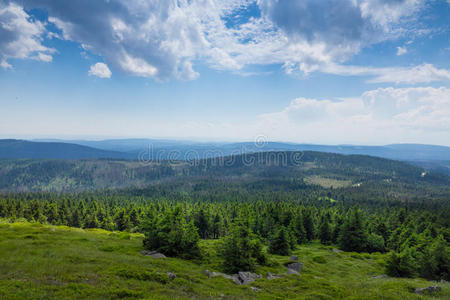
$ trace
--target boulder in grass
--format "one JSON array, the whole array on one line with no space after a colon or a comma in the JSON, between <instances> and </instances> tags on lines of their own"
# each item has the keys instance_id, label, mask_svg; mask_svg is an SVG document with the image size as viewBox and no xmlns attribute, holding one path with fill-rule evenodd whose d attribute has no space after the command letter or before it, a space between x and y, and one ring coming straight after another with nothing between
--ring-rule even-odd
<instances>
[{"instance_id":1,"label":"boulder in grass","mask_svg":"<svg viewBox=\"0 0 450 300\"><path fill-rule=\"evenodd\" d=\"M266 275L266 279L271 280L281 278L283 277L281 275L273 274L269 272L267 272Z\"/></svg>"},{"instance_id":2,"label":"boulder in grass","mask_svg":"<svg viewBox=\"0 0 450 300\"><path fill-rule=\"evenodd\" d=\"M259 278L262 278L262 275L257 274L249 272L239 272L238 274L230 275L229 275L222 273L206 270L202 272L209 278L220 276L226 278L226 279L230 279L234 282L239 285L245 285L250 283Z\"/></svg>"},{"instance_id":3,"label":"boulder in grass","mask_svg":"<svg viewBox=\"0 0 450 300\"><path fill-rule=\"evenodd\" d=\"M421 288L417 288L415 289L415 293L420 294L432 294L440 292L443 289L439 286L429 286L431 287Z\"/></svg>"},{"instance_id":4,"label":"boulder in grass","mask_svg":"<svg viewBox=\"0 0 450 300\"><path fill-rule=\"evenodd\" d=\"M340 253L344 251L334 248L331 250L335 253Z\"/></svg>"},{"instance_id":5,"label":"boulder in grass","mask_svg":"<svg viewBox=\"0 0 450 300\"><path fill-rule=\"evenodd\" d=\"M388 278L388 276L384 274L380 275L378 275L373 277L373 278L378 279L384 279Z\"/></svg>"},{"instance_id":6,"label":"boulder in grass","mask_svg":"<svg viewBox=\"0 0 450 300\"><path fill-rule=\"evenodd\" d=\"M144 250L140 252L142 255L147 256L151 256L153 258L165 258L167 257L163 254L156 251L150 251Z\"/></svg>"},{"instance_id":7,"label":"boulder in grass","mask_svg":"<svg viewBox=\"0 0 450 300\"><path fill-rule=\"evenodd\" d=\"M235 283L239 285L245 285L253 282L257 279L262 278L262 275L257 274L249 272L238 272L238 274L233 275L232 278Z\"/></svg>"},{"instance_id":8,"label":"boulder in grass","mask_svg":"<svg viewBox=\"0 0 450 300\"><path fill-rule=\"evenodd\" d=\"M292 269L288 269L287 274L290 275L295 274L299 274L299 272Z\"/></svg>"},{"instance_id":9,"label":"boulder in grass","mask_svg":"<svg viewBox=\"0 0 450 300\"><path fill-rule=\"evenodd\" d=\"M298 261L299 260L298 256L294 255L293 254L290 258L291 261Z\"/></svg>"},{"instance_id":10,"label":"boulder in grass","mask_svg":"<svg viewBox=\"0 0 450 300\"><path fill-rule=\"evenodd\" d=\"M177 277L174 273L170 272L168 272L166 273L170 280L171 279L172 280L176 278Z\"/></svg>"},{"instance_id":11,"label":"boulder in grass","mask_svg":"<svg viewBox=\"0 0 450 300\"><path fill-rule=\"evenodd\" d=\"M297 272L298 273L299 273L303 265L302 263L298 262L296 263L291 263L287 265L288 270L293 270Z\"/></svg>"},{"instance_id":12,"label":"boulder in grass","mask_svg":"<svg viewBox=\"0 0 450 300\"><path fill-rule=\"evenodd\" d=\"M164 254L157 252L150 255L152 258L166 258L166 256Z\"/></svg>"}]
</instances>

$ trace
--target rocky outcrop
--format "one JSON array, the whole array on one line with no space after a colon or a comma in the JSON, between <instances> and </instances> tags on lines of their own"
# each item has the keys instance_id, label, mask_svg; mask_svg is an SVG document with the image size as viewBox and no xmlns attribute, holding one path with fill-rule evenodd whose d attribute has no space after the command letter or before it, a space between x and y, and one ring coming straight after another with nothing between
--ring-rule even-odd
<instances>
[{"instance_id":1,"label":"rocky outcrop","mask_svg":"<svg viewBox=\"0 0 450 300\"><path fill-rule=\"evenodd\" d=\"M287 272L288 275L297 274L299 274L299 272L292 269L288 269Z\"/></svg>"},{"instance_id":2,"label":"rocky outcrop","mask_svg":"<svg viewBox=\"0 0 450 300\"><path fill-rule=\"evenodd\" d=\"M431 287L421 288L417 288L415 289L415 293L420 294L424 294L426 293L431 294L440 292L443 289L439 286L429 286Z\"/></svg>"},{"instance_id":3,"label":"rocky outcrop","mask_svg":"<svg viewBox=\"0 0 450 300\"><path fill-rule=\"evenodd\" d=\"M299 274L300 271L303 265L302 263L298 262L296 263L291 263L287 265L288 270L288 274Z\"/></svg>"},{"instance_id":4,"label":"rocky outcrop","mask_svg":"<svg viewBox=\"0 0 450 300\"><path fill-rule=\"evenodd\" d=\"M262 275L257 274L249 272L238 272L238 274L234 274L232 277L233 280L236 284L241 285L245 285L253 282L257 279L262 278Z\"/></svg>"},{"instance_id":5,"label":"rocky outcrop","mask_svg":"<svg viewBox=\"0 0 450 300\"><path fill-rule=\"evenodd\" d=\"M224 278L233 280L236 284L241 285L245 285L253 282L257 279L262 278L262 275L257 274L249 272L239 272L237 273L239 274L229 275L222 273L206 270L203 273L210 278L219 276L224 277Z\"/></svg>"},{"instance_id":6,"label":"rocky outcrop","mask_svg":"<svg viewBox=\"0 0 450 300\"><path fill-rule=\"evenodd\" d=\"M298 256L294 255L292 255L289 259L292 261L298 261L299 260Z\"/></svg>"},{"instance_id":7,"label":"rocky outcrop","mask_svg":"<svg viewBox=\"0 0 450 300\"><path fill-rule=\"evenodd\" d=\"M151 256L153 258L165 258L167 257L163 254L156 251L150 251L144 250L139 253L145 256Z\"/></svg>"}]
</instances>

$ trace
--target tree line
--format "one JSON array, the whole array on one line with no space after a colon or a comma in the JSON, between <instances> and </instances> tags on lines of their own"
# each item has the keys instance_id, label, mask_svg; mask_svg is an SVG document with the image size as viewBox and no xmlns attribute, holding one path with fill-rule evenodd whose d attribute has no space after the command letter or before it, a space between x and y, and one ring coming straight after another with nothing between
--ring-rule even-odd
<instances>
[{"instance_id":1,"label":"tree line","mask_svg":"<svg viewBox=\"0 0 450 300\"><path fill-rule=\"evenodd\" d=\"M381 202L376 205L347 205L340 201L333 202L322 199L314 201L298 199L246 200L199 201L161 197L126 196L104 193L63 195L23 193L0 196L0 217L12 220L26 219L30 221L83 228L95 228L145 233L144 245L146 249L159 251L169 256L191 259L200 257L199 239L220 239L219 253L223 258L223 269L228 272L254 269L256 265L267 264L267 254L288 255L299 245L317 240L326 245L334 245L345 251L368 252L390 252L386 262L386 271L390 276L411 277L419 276L430 279L450 279L450 215L446 205L434 204L427 208L413 204L398 205L398 203ZM213 189L207 194L214 200Z\"/></svg>"}]
</instances>

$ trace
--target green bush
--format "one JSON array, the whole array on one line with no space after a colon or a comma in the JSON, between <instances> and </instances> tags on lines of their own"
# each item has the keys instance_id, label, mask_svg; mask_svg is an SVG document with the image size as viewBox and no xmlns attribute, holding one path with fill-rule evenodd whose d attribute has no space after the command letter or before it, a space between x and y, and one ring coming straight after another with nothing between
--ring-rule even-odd
<instances>
[{"instance_id":1,"label":"green bush","mask_svg":"<svg viewBox=\"0 0 450 300\"><path fill-rule=\"evenodd\" d=\"M407 249L399 253L395 252L391 252L388 257L386 264L386 273L391 276L396 277L417 277L417 267L415 257L416 252L412 249Z\"/></svg>"},{"instance_id":2,"label":"green bush","mask_svg":"<svg viewBox=\"0 0 450 300\"><path fill-rule=\"evenodd\" d=\"M385 243L384 238L380 235L379 235L372 233L373 234L369 234L367 238L367 251L371 253L374 252L384 252L385 250Z\"/></svg>"}]
</instances>

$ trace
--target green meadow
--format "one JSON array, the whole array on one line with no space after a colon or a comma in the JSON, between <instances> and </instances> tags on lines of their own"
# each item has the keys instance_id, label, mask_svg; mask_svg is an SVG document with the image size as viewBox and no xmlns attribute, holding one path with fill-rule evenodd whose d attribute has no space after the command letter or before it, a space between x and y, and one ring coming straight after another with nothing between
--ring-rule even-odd
<instances>
[{"instance_id":1,"label":"green meadow","mask_svg":"<svg viewBox=\"0 0 450 300\"><path fill-rule=\"evenodd\" d=\"M23 222L11 223L4 221L0 225L0 299L266 299L450 299L450 285L420 279L376 278L384 273L385 254L376 253L372 254L349 252L334 253L333 246L326 246L316 243L298 246L294 253L304 265L300 275L287 275L285 264L289 262L289 257L270 256L269 266L258 267L256 273L262 274L263 278L248 285L238 286L230 280L220 277L208 278L203 270L220 271L220 260L216 253L221 242L214 240L201 240L202 259L191 261L172 258L156 259L141 255L143 235L121 232L112 232L96 229L79 229L62 226L54 226ZM413 292L415 288L437 285L442 286L442 291L436 295L419 295ZM285 275L281 278L270 280L264 278L267 272ZM174 273L177 277L171 280L166 272Z\"/></svg>"}]
</instances>

